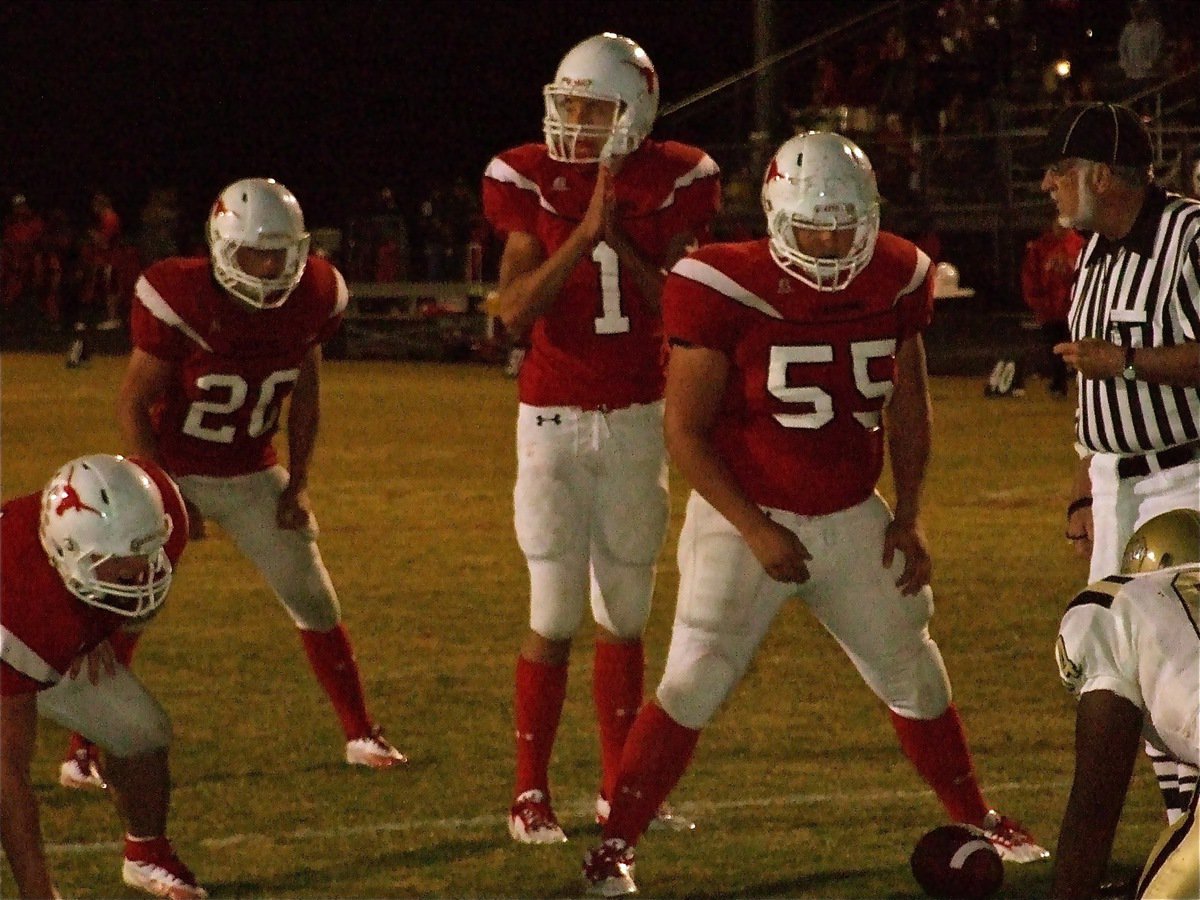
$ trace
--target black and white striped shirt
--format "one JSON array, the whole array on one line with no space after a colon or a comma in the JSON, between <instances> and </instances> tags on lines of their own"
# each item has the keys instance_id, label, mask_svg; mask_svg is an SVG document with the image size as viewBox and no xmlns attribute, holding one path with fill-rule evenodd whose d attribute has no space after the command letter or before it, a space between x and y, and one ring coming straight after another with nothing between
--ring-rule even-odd
<instances>
[{"instance_id":1,"label":"black and white striped shirt","mask_svg":"<svg viewBox=\"0 0 1200 900\"><path fill-rule=\"evenodd\" d=\"M1115 242L1095 233L1082 252L1073 290L1069 318L1072 340L1096 338L1134 347L1171 346L1200 339L1200 202L1152 187L1129 234ZM1115 378L1079 378L1078 441L1092 452L1134 454L1160 450L1200 439L1200 386L1181 387Z\"/></svg>"}]
</instances>

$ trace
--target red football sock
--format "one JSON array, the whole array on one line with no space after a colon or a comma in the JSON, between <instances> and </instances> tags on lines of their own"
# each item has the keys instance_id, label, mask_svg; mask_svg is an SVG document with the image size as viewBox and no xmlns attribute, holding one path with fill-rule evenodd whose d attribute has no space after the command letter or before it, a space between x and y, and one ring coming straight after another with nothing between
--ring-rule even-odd
<instances>
[{"instance_id":1,"label":"red football sock","mask_svg":"<svg viewBox=\"0 0 1200 900\"><path fill-rule=\"evenodd\" d=\"M355 657L344 625L340 624L325 633L300 628L299 633L312 670L331 702L348 741L368 736L372 729L372 723L366 709L363 689Z\"/></svg>"},{"instance_id":2,"label":"red football sock","mask_svg":"<svg viewBox=\"0 0 1200 900\"><path fill-rule=\"evenodd\" d=\"M932 788L952 820L974 825L981 824L989 809L978 786L964 730L955 706L951 704L940 717L930 720L909 719L889 710L891 720L898 736L902 750L915 767L918 773Z\"/></svg>"},{"instance_id":3,"label":"red football sock","mask_svg":"<svg viewBox=\"0 0 1200 900\"><path fill-rule=\"evenodd\" d=\"M643 690L644 654L642 642L618 643L596 640L593 670L593 695L600 735L603 779L601 789L606 799L614 796L625 741L642 701Z\"/></svg>"},{"instance_id":4,"label":"red football sock","mask_svg":"<svg viewBox=\"0 0 1200 900\"><path fill-rule=\"evenodd\" d=\"M700 736L700 731L688 728L674 721L657 703L652 702L645 705L637 717L626 740L620 775L611 799L612 807L608 821L603 830L603 838L619 837L633 847L646 830L658 809L685 772Z\"/></svg>"},{"instance_id":5,"label":"red football sock","mask_svg":"<svg viewBox=\"0 0 1200 900\"><path fill-rule=\"evenodd\" d=\"M519 655L516 670L515 689L516 759L516 784L513 798L529 790L541 790L549 796L548 767L566 693L568 665L552 665L531 661Z\"/></svg>"}]
</instances>

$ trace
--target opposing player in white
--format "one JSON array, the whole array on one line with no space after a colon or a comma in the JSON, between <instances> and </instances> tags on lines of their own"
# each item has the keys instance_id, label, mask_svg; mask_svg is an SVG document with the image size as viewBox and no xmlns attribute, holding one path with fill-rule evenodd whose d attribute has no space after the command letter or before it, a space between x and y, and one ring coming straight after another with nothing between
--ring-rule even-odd
<instances>
[{"instance_id":1,"label":"opposing player in white","mask_svg":"<svg viewBox=\"0 0 1200 900\"><path fill-rule=\"evenodd\" d=\"M1200 761L1200 512L1180 508L1155 517L1136 530L1124 553L1120 575L1100 579L1073 599L1062 620L1055 653L1063 683L1077 696L1074 780L1060 832L1052 896L1061 900L1093 897L1107 865L1135 759L1143 738L1161 754L1195 767ZM1180 786L1185 813L1169 825L1150 854L1133 896L1140 898L1194 898L1200 895L1200 831L1197 827L1197 793L1193 784Z\"/></svg>"}]
</instances>

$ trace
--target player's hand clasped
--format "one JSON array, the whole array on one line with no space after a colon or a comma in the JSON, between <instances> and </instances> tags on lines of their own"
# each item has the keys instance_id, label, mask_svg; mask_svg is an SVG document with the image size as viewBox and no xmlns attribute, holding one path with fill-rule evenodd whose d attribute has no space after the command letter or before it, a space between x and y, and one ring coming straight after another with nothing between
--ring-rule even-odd
<instances>
[{"instance_id":1,"label":"player's hand clasped","mask_svg":"<svg viewBox=\"0 0 1200 900\"><path fill-rule=\"evenodd\" d=\"M801 584L811 577L806 564L812 558L811 554L792 531L768 519L761 525L743 535L749 548L771 578L780 582Z\"/></svg>"},{"instance_id":2,"label":"player's hand clasped","mask_svg":"<svg viewBox=\"0 0 1200 900\"><path fill-rule=\"evenodd\" d=\"M94 685L98 684L102 677L115 675L117 663L115 653L108 640L104 640L90 651L75 658L68 669L67 676L73 679L78 677L85 664L87 669L87 676L90 683Z\"/></svg>"},{"instance_id":3,"label":"player's hand clasped","mask_svg":"<svg viewBox=\"0 0 1200 900\"><path fill-rule=\"evenodd\" d=\"M882 561L884 566L890 568L897 550L904 554L904 569L895 584L905 596L914 595L931 582L932 564L923 532L917 524L904 524L893 521L888 525L884 536Z\"/></svg>"}]
</instances>

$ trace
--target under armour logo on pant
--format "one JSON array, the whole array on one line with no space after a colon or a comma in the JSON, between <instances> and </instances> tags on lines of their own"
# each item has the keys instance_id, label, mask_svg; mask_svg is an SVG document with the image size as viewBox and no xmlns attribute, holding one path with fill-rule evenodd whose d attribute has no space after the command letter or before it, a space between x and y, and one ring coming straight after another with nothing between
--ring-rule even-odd
<instances>
[{"instance_id":1,"label":"under armour logo on pant","mask_svg":"<svg viewBox=\"0 0 1200 900\"><path fill-rule=\"evenodd\" d=\"M562 424L562 419L561 414L556 414L552 416L548 416L536 415L536 423L539 427L548 422L551 422L558 425Z\"/></svg>"}]
</instances>

